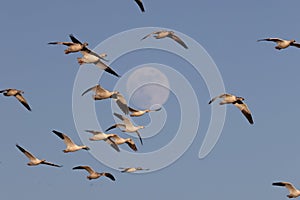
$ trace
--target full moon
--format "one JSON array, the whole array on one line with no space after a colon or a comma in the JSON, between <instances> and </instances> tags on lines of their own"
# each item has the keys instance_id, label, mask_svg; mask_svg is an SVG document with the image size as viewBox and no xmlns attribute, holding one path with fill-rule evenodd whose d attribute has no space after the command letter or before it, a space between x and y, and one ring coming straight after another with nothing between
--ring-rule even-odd
<instances>
[{"instance_id":1,"label":"full moon","mask_svg":"<svg viewBox=\"0 0 300 200\"><path fill-rule=\"evenodd\" d=\"M142 109L157 108L164 104L168 99L170 91L169 90L169 83L168 79L165 74L158 69L153 67L147 67L142 67L136 70L131 73L127 80L126 89L128 93L131 96L130 101L136 106Z\"/></svg>"}]
</instances>

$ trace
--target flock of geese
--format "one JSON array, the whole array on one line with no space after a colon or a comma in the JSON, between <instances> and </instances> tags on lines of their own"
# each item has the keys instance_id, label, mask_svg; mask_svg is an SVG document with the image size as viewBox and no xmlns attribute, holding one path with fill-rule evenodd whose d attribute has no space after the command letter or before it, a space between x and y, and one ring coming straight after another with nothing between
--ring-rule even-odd
<instances>
[{"instance_id":1,"label":"flock of geese","mask_svg":"<svg viewBox=\"0 0 300 200\"><path fill-rule=\"evenodd\" d=\"M138 117L150 112L159 111L161 108L153 110L148 109L142 110L135 109L128 106L126 100L120 92L107 90L99 85L90 87L82 93L82 96L92 91L94 92L93 99L96 100L113 99L124 114L113 113L122 123L115 124L106 129L105 132L115 128L122 128L122 132L136 133L142 146L143 144L143 140L138 130L145 128L144 126L135 126L126 115L130 115L132 117ZM88 48L88 42L81 43L74 35L70 34L71 42L49 42L48 45L63 45L68 47L64 51L65 54L75 53L80 52L83 56L77 59L79 65L88 64L94 64L99 68L117 77L121 76L105 63L107 55L106 53L99 54ZM138 151L137 146L132 138L123 138L116 134L108 133L92 130L86 130L84 131L93 135L89 140L94 141L104 141L117 151L120 152L119 146L126 143L131 150ZM238 108L246 118L250 124L254 124L253 118L250 110L244 101L246 99L230 94L222 94L213 98L209 102L209 104L213 103L215 100L220 99L219 105L232 104ZM81 150L89 150L89 146L75 144L70 137L63 133L56 130L51 131L65 142L66 147L63 151L64 153L75 152ZM183 40L178 37L173 31L164 30L160 30L148 34L140 39L143 40L152 36L156 39L170 38L186 49L188 49L188 47ZM15 146L30 160L26 165L35 166L42 164L57 167L62 167L62 165L56 164L38 158L18 144ZM97 172L89 166L85 165L72 167L73 170L86 170L89 174L86 179L96 179L102 176L106 177L113 181L117 180L112 174L107 172ZM9 88L0 91L5 97L14 96L27 110L31 111L31 108L25 98L23 97L24 91L16 89ZM266 38L257 40L258 42L263 41L268 41L276 43L275 49L280 50L292 46L300 48L300 44L293 40L286 40L278 38ZM295 198L300 196L300 190L294 187L292 183L286 182L275 182L271 185L285 187L289 190L288 198ZM150 169L139 167L132 167L124 168L120 167L121 172L131 173L141 170L148 170ZM145 12L144 6L141 0L135 0L141 11Z\"/></svg>"}]
</instances>

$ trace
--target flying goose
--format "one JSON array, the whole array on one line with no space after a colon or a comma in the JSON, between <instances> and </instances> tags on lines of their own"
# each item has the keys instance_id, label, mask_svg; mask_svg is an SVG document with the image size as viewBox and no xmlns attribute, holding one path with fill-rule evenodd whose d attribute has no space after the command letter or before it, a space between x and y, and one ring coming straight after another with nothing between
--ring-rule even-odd
<instances>
[{"instance_id":1,"label":"flying goose","mask_svg":"<svg viewBox=\"0 0 300 200\"><path fill-rule=\"evenodd\" d=\"M286 196L289 198L295 198L299 196L300 196L300 191L294 187L292 183L286 182L275 182L271 184L274 186L281 186L286 187L289 191L289 195Z\"/></svg>"},{"instance_id":2,"label":"flying goose","mask_svg":"<svg viewBox=\"0 0 300 200\"><path fill-rule=\"evenodd\" d=\"M251 113L247 105L243 102L244 100L244 98L242 97L237 97L231 94L222 94L219 96L217 96L210 100L209 103L210 104L218 98L222 98L223 100L219 103L220 105L227 104L233 104L238 108L239 108L244 115L248 120L250 124L254 124Z\"/></svg>"},{"instance_id":3,"label":"flying goose","mask_svg":"<svg viewBox=\"0 0 300 200\"><path fill-rule=\"evenodd\" d=\"M87 47L88 45L88 43L82 43L71 34L68 36L71 38L72 42L50 42L47 44L56 45L58 44L68 46L68 47L65 51L64 49L65 54L73 53L78 52Z\"/></svg>"},{"instance_id":4,"label":"flying goose","mask_svg":"<svg viewBox=\"0 0 300 200\"><path fill-rule=\"evenodd\" d=\"M141 40L143 40L151 36L152 35L154 35L155 38L158 39L166 38L167 37L172 39L181 45L186 49L188 49L187 45L177 36L175 34L173 31L161 30L163 31L156 31L149 34L142 38Z\"/></svg>"},{"instance_id":5,"label":"flying goose","mask_svg":"<svg viewBox=\"0 0 300 200\"><path fill-rule=\"evenodd\" d=\"M131 112L130 116L133 117L138 117L144 115L144 114L149 112L160 111L161 109L161 107L157 109L153 110L148 109L144 110L140 110L134 109L130 107L128 107L129 111Z\"/></svg>"},{"instance_id":6,"label":"flying goose","mask_svg":"<svg viewBox=\"0 0 300 200\"><path fill-rule=\"evenodd\" d=\"M274 47L279 50L284 49L290 46L292 46L300 48L300 44L299 43L295 43L297 42L293 39L291 40L286 40L278 38L268 38L264 39L261 39L257 40L258 42L261 41L270 41L278 43L276 44L278 45Z\"/></svg>"},{"instance_id":7,"label":"flying goose","mask_svg":"<svg viewBox=\"0 0 300 200\"><path fill-rule=\"evenodd\" d=\"M123 138L115 134L112 134L112 136L110 136L110 140L107 142L110 143L112 141L114 141L115 144L120 145L126 143L133 151L137 151L137 148L134 142L131 138Z\"/></svg>"},{"instance_id":8,"label":"flying goose","mask_svg":"<svg viewBox=\"0 0 300 200\"><path fill-rule=\"evenodd\" d=\"M101 61L106 55L107 54L100 54L100 55L93 51L85 47L79 52L84 56L80 58L77 58L78 63L81 65L86 63L89 64L93 64L100 68L100 69L105 70L105 71L118 77L120 77L118 74L107 65Z\"/></svg>"},{"instance_id":9,"label":"flying goose","mask_svg":"<svg viewBox=\"0 0 300 200\"><path fill-rule=\"evenodd\" d=\"M90 130L86 130L84 131L92 134L93 134L93 137L89 138L89 140L94 141L104 140L106 142L112 146L115 150L119 152L120 150L118 146L115 141L111 139L115 134L106 134L102 132L98 131Z\"/></svg>"},{"instance_id":10,"label":"flying goose","mask_svg":"<svg viewBox=\"0 0 300 200\"><path fill-rule=\"evenodd\" d=\"M48 162L44 159L41 160L37 158L29 152L17 144L16 145L16 146L21 152L25 154L25 155L30 161L26 164L30 166L35 166L41 164L43 164L57 167L61 167L63 166L59 165Z\"/></svg>"},{"instance_id":11,"label":"flying goose","mask_svg":"<svg viewBox=\"0 0 300 200\"><path fill-rule=\"evenodd\" d=\"M78 166L71 168L74 170L78 169L82 169L86 170L89 174L89 176L87 176L87 179L91 180L92 179L96 179L102 176L106 176L107 177L113 181L115 181L115 179L113 175L109 173L105 172L99 173L93 170L91 167L87 166Z\"/></svg>"},{"instance_id":12,"label":"flying goose","mask_svg":"<svg viewBox=\"0 0 300 200\"><path fill-rule=\"evenodd\" d=\"M142 0L135 0L135 1L143 13L144 12L145 12L144 6L143 5Z\"/></svg>"},{"instance_id":13,"label":"flying goose","mask_svg":"<svg viewBox=\"0 0 300 200\"><path fill-rule=\"evenodd\" d=\"M17 98L19 102L23 104L30 112L31 110L31 109L29 105L26 100L26 99L21 95L25 92L20 90L14 89L4 89L6 90L1 90L0 93L3 93L4 96L13 96Z\"/></svg>"},{"instance_id":14,"label":"flying goose","mask_svg":"<svg viewBox=\"0 0 300 200\"><path fill-rule=\"evenodd\" d=\"M135 172L141 170L148 170L150 169L146 169L139 167L133 167L129 168L118 168L120 169L124 169L120 172L124 173L125 172L130 173Z\"/></svg>"},{"instance_id":15,"label":"flying goose","mask_svg":"<svg viewBox=\"0 0 300 200\"><path fill-rule=\"evenodd\" d=\"M66 146L66 149L62 151L65 153L72 152L74 152L82 149L86 150L89 150L90 148L84 145L78 146L80 145L77 145L66 135L62 133L55 130L52 131L52 132L62 139L62 141L63 139Z\"/></svg>"},{"instance_id":16,"label":"flying goose","mask_svg":"<svg viewBox=\"0 0 300 200\"><path fill-rule=\"evenodd\" d=\"M143 142L139 132L137 131L140 129L144 128L144 126L134 126L130 120L124 116L121 115L117 113L114 113L114 115L118 118L123 121L124 124L115 124L113 125L107 129L106 128L106 132L112 129L119 127L119 128L121 127L125 128L121 131L123 132L127 132L131 133L132 132L136 132L142 145L143 145Z\"/></svg>"},{"instance_id":17,"label":"flying goose","mask_svg":"<svg viewBox=\"0 0 300 200\"><path fill-rule=\"evenodd\" d=\"M117 101L116 102L119 107L126 115L129 114L129 111L126 100L125 99L118 91L109 91L103 88L98 84L97 85L92 87L88 89L82 93L82 96L86 94L86 93L90 91L94 91L95 93L95 95L93 95L93 99L96 100L101 100L111 98L112 98Z\"/></svg>"}]
</instances>

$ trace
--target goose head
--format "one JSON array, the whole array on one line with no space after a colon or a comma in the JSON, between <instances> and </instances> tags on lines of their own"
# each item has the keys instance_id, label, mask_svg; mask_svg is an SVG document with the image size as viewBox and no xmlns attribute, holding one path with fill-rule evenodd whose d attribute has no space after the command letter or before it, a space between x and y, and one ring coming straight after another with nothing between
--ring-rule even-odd
<instances>
[{"instance_id":1,"label":"goose head","mask_svg":"<svg viewBox=\"0 0 300 200\"><path fill-rule=\"evenodd\" d=\"M88 45L87 41L86 43L85 41L82 45L83 47L87 47Z\"/></svg>"},{"instance_id":2,"label":"goose head","mask_svg":"<svg viewBox=\"0 0 300 200\"><path fill-rule=\"evenodd\" d=\"M86 146L82 146L82 149L86 150L90 150L90 148Z\"/></svg>"}]
</instances>

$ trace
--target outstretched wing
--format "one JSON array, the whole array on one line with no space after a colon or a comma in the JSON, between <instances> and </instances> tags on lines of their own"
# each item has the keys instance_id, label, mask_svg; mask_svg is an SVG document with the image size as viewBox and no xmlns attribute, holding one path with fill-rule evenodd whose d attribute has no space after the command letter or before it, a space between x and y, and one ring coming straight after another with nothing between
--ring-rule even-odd
<instances>
[{"instance_id":1,"label":"outstretched wing","mask_svg":"<svg viewBox=\"0 0 300 200\"><path fill-rule=\"evenodd\" d=\"M238 102L234 103L235 106L240 109L244 116L246 117L250 124L253 124L254 123L253 120L251 113L248 107L245 103L241 101L236 101Z\"/></svg>"},{"instance_id":2,"label":"outstretched wing","mask_svg":"<svg viewBox=\"0 0 300 200\"><path fill-rule=\"evenodd\" d=\"M275 42L279 42L284 41L282 39L278 38L264 38L266 39L261 39L257 40L257 42L264 41L270 41Z\"/></svg>"},{"instance_id":3,"label":"outstretched wing","mask_svg":"<svg viewBox=\"0 0 300 200\"><path fill-rule=\"evenodd\" d=\"M73 34L70 34L69 36L73 43L82 44Z\"/></svg>"},{"instance_id":4,"label":"outstretched wing","mask_svg":"<svg viewBox=\"0 0 300 200\"><path fill-rule=\"evenodd\" d=\"M169 37L181 45L186 49L188 49L187 45L182 41L184 40L182 40L177 36L175 34L171 34Z\"/></svg>"},{"instance_id":5,"label":"outstretched wing","mask_svg":"<svg viewBox=\"0 0 300 200\"><path fill-rule=\"evenodd\" d=\"M66 135L62 133L55 130L51 131L54 133L63 140L64 140L64 142L67 146L74 145L74 142L70 139L72 138L70 138Z\"/></svg>"},{"instance_id":6,"label":"outstretched wing","mask_svg":"<svg viewBox=\"0 0 300 200\"><path fill-rule=\"evenodd\" d=\"M34 155L29 152L17 144L16 145L16 146L21 152L25 154L25 156L31 160L33 160L37 159Z\"/></svg>"},{"instance_id":7,"label":"outstretched wing","mask_svg":"<svg viewBox=\"0 0 300 200\"><path fill-rule=\"evenodd\" d=\"M105 70L105 71L118 77L120 77L120 75L119 75L107 65L101 61L100 60L96 63L95 64L96 66L103 70Z\"/></svg>"},{"instance_id":8,"label":"outstretched wing","mask_svg":"<svg viewBox=\"0 0 300 200\"><path fill-rule=\"evenodd\" d=\"M121 110L122 110L124 114L128 115L129 113L129 108L128 108L126 99L119 93L115 94L111 97L115 99L117 104Z\"/></svg>"},{"instance_id":9,"label":"outstretched wing","mask_svg":"<svg viewBox=\"0 0 300 200\"><path fill-rule=\"evenodd\" d=\"M153 32L143 37L141 40L143 40L149 37L153 34L155 34L155 32Z\"/></svg>"},{"instance_id":10,"label":"outstretched wing","mask_svg":"<svg viewBox=\"0 0 300 200\"><path fill-rule=\"evenodd\" d=\"M18 102L22 103L30 112L31 110L31 109L25 98L20 94L18 94L14 96L20 101Z\"/></svg>"},{"instance_id":11,"label":"outstretched wing","mask_svg":"<svg viewBox=\"0 0 300 200\"><path fill-rule=\"evenodd\" d=\"M136 132L139 138L141 144L143 145L143 142L140 134L137 130Z\"/></svg>"},{"instance_id":12,"label":"outstretched wing","mask_svg":"<svg viewBox=\"0 0 300 200\"><path fill-rule=\"evenodd\" d=\"M295 42L293 42L289 45L299 48L300 48L300 44Z\"/></svg>"},{"instance_id":13,"label":"outstretched wing","mask_svg":"<svg viewBox=\"0 0 300 200\"><path fill-rule=\"evenodd\" d=\"M91 174L95 172L91 167L87 166L78 166L71 168L74 170L79 169L83 169L87 171Z\"/></svg>"},{"instance_id":14,"label":"outstretched wing","mask_svg":"<svg viewBox=\"0 0 300 200\"><path fill-rule=\"evenodd\" d=\"M59 165L55 164L45 161L44 161L40 164L43 164L56 167L62 167L62 165Z\"/></svg>"},{"instance_id":15,"label":"outstretched wing","mask_svg":"<svg viewBox=\"0 0 300 200\"><path fill-rule=\"evenodd\" d=\"M146 12L145 11L143 4L141 0L135 0L135 1L138 5L142 12Z\"/></svg>"},{"instance_id":16,"label":"outstretched wing","mask_svg":"<svg viewBox=\"0 0 300 200\"><path fill-rule=\"evenodd\" d=\"M103 176L106 176L107 177L113 181L115 181L115 178L112 174L105 172L100 174Z\"/></svg>"},{"instance_id":17,"label":"outstretched wing","mask_svg":"<svg viewBox=\"0 0 300 200\"><path fill-rule=\"evenodd\" d=\"M275 182L273 183L272 184L272 185L277 186L281 186L286 187L289 191L291 193L295 192L297 189L293 186L294 185L288 182Z\"/></svg>"},{"instance_id":18,"label":"outstretched wing","mask_svg":"<svg viewBox=\"0 0 300 200\"><path fill-rule=\"evenodd\" d=\"M89 92L90 91L94 90L95 92L96 90L99 86L97 83L97 85L87 89L87 90L82 93L82 96Z\"/></svg>"}]
</instances>

